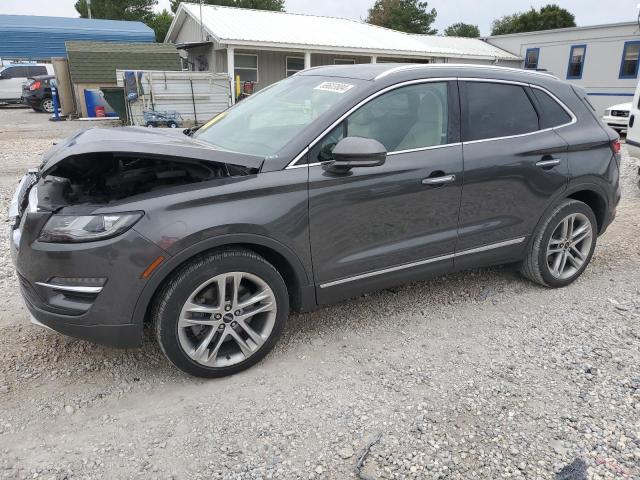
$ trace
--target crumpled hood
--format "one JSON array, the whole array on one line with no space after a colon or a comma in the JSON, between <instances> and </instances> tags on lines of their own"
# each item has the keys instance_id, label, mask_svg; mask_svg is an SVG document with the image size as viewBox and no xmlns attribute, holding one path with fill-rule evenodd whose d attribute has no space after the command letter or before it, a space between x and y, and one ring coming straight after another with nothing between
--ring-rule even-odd
<instances>
[{"instance_id":1,"label":"crumpled hood","mask_svg":"<svg viewBox=\"0 0 640 480\"><path fill-rule=\"evenodd\" d=\"M260 169L265 159L261 157L217 150L205 143L183 134L180 130L166 129L154 129L142 127L118 127L114 128L96 128L80 131L60 142L43 155L43 161L41 165L41 174L44 175L58 163L69 157L78 155L107 152L155 155L176 158L184 158L237 165L253 169Z\"/></svg>"}]
</instances>

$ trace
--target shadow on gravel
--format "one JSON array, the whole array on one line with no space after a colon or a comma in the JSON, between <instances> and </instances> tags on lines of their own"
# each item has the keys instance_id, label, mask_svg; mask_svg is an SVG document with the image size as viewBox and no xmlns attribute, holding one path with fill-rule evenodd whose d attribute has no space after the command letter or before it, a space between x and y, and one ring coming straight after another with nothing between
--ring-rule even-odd
<instances>
[{"instance_id":1,"label":"shadow on gravel","mask_svg":"<svg viewBox=\"0 0 640 480\"><path fill-rule=\"evenodd\" d=\"M493 301L507 290L512 294L538 287L523 280L509 267L493 267L464 272L372 293L308 313L291 315L281 339L274 351L258 364L264 366L272 359L296 361L294 351L300 344L302 350L317 343L334 343L345 335L385 335L384 331L415 320L417 314L431 319L433 310L453 306ZM157 344L151 326L145 326L143 347L136 349L114 349L71 338L46 330L24 325L19 327L17 336L14 326L7 327L12 333L6 335L6 344L0 351L0 360L4 365L8 383L23 388L30 383L39 384L45 380L63 380L68 384L77 384L89 381L105 385L141 381L179 383L183 382L202 381L188 376L170 365Z\"/></svg>"},{"instance_id":2,"label":"shadow on gravel","mask_svg":"<svg viewBox=\"0 0 640 480\"><path fill-rule=\"evenodd\" d=\"M582 459L576 458L571 464L564 467L556 476L556 480L587 480L587 465Z\"/></svg>"}]
</instances>

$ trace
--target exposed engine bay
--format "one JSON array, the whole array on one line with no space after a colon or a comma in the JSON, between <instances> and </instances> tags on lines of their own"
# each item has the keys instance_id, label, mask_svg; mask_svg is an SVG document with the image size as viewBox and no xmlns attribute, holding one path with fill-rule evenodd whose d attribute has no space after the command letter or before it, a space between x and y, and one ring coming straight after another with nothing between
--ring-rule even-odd
<instances>
[{"instance_id":1,"label":"exposed engine bay","mask_svg":"<svg viewBox=\"0 0 640 480\"><path fill-rule=\"evenodd\" d=\"M212 180L225 177L247 175L254 172L252 168L208 161L184 159L172 159L128 153L101 152L69 157L47 172L40 182L38 190L39 204L46 205L52 209L67 205L92 204L108 204L128 197L162 189Z\"/></svg>"}]
</instances>

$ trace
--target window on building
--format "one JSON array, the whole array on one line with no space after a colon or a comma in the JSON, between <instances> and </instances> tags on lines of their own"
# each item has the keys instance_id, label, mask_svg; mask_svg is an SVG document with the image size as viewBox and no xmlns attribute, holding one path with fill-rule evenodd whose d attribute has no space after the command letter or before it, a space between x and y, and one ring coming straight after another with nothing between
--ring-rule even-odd
<instances>
[{"instance_id":1,"label":"window on building","mask_svg":"<svg viewBox=\"0 0 640 480\"><path fill-rule=\"evenodd\" d=\"M355 59L337 58L335 59L334 60L334 65L346 65L355 64Z\"/></svg>"},{"instance_id":2,"label":"window on building","mask_svg":"<svg viewBox=\"0 0 640 480\"><path fill-rule=\"evenodd\" d=\"M571 117L563 107L549 95L543 91L537 88L532 88L531 90L538 103L539 108L539 112L541 116L540 121L540 128L550 128L559 126L571 122Z\"/></svg>"},{"instance_id":3,"label":"window on building","mask_svg":"<svg viewBox=\"0 0 640 480\"><path fill-rule=\"evenodd\" d=\"M584 63L586 52L586 45L576 45L571 47L567 75L567 79L581 79L583 71Z\"/></svg>"},{"instance_id":4,"label":"window on building","mask_svg":"<svg viewBox=\"0 0 640 480\"><path fill-rule=\"evenodd\" d=\"M340 140L348 136L376 139L384 145L388 152L394 152L417 149L440 145L447 143L448 116L447 82L439 82L414 85L398 88L373 99L352 114L325 137L313 150L318 162L332 160L332 151Z\"/></svg>"},{"instance_id":5,"label":"window on building","mask_svg":"<svg viewBox=\"0 0 640 480\"><path fill-rule=\"evenodd\" d=\"M464 141L469 141L510 136L533 132L539 129L538 116L523 87L516 85L482 82L465 82L466 104L463 116Z\"/></svg>"},{"instance_id":6,"label":"window on building","mask_svg":"<svg viewBox=\"0 0 640 480\"><path fill-rule=\"evenodd\" d=\"M250 54L234 53L234 65L235 63L234 74L235 77L240 76L240 82L258 82L258 56L254 54Z\"/></svg>"},{"instance_id":7,"label":"window on building","mask_svg":"<svg viewBox=\"0 0 640 480\"><path fill-rule=\"evenodd\" d=\"M300 57L286 56L286 78L300 71L304 70L305 61L304 63L304 57Z\"/></svg>"},{"instance_id":8,"label":"window on building","mask_svg":"<svg viewBox=\"0 0 640 480\"><path fill-rule=\"evenodd\" d=\"M540 48L529 48L526 52L525 59L525 63L524 67L527 69L534 69L534 70L538 68L539 54Z\"/></svg>"},{"instance_id":9,"label":"window on building","mask_svg":"<svg viewBox=\"0 0 640 480\"><path fill-rule=\"evenodd\" d=\"M619 78L637 78L639 61L640 47L640 42L636 41L626 42L624 46L620 70Z\"/></svg>"}]
</instances>

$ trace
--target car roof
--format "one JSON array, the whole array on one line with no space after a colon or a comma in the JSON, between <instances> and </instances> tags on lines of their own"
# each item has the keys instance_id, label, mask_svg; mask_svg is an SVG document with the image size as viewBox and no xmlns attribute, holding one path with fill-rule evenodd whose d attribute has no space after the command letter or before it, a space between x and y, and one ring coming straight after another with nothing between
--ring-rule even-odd
<instances>
[{"instance_id":1,"label":"car roof","mask_svg":"<svg viewBox=\"0 0 640 480\"><path fill-rule=\"evenodd\" d=\"M450 71L457 71L458 76L492 76L508 74L512 76L521 76L523 81L528 81L532 78L557 79L553 74L540 71L489 65L455 64L450 63L436 64L419 64L383 63L381 64L366 64L331 66L316 67L302 71L298 75L319 75L333 77L351 78L372 81L406 74L410 72L416 76L436 76L444 70Z\"/></svg>"}]
</instances>

